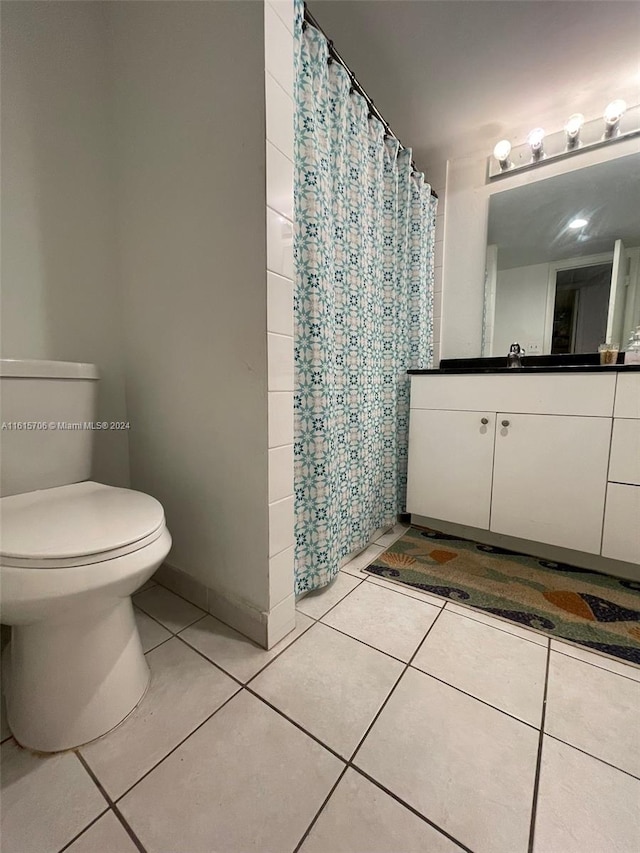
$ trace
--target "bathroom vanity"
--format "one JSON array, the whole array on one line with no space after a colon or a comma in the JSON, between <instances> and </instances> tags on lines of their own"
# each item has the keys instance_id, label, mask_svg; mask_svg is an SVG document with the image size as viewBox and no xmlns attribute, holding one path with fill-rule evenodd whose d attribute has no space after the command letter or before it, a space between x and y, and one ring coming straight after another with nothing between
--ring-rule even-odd
<instances>
[{"instance_id":1,"label":"bathroom vanity","mask_svg":"<svg viewBox=\"0 0 640 853\"><path fill-rule=\"evenodd\" d=\"M407 511L429 524L466 535L514 546L530 543L532 552L612 572L611 560L629 564L625 575L640 578L640 366L584 367L534 367L512 370L488 367L411 371L411 395Z\"/></svg>"}]
</instances>

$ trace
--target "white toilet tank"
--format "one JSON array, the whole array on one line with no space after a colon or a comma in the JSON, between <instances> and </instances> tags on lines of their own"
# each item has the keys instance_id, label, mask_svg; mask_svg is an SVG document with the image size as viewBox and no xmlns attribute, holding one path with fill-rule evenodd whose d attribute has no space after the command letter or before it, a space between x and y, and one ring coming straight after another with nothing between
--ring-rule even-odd
<instances>
[{"instance_id":1,"label":"white toilet tank","mask_svg":"<svg viewBox=\"0 0 640 853\"><path fill-rule=\"evenodd\" d=\"M0 409L2 424L0 435L0 495L4 496L75 483L90 479L93 431L90 427L95 422L98 372L96 365L57 361L1 359L0 364Z\"/></svg>"}]
</instances>

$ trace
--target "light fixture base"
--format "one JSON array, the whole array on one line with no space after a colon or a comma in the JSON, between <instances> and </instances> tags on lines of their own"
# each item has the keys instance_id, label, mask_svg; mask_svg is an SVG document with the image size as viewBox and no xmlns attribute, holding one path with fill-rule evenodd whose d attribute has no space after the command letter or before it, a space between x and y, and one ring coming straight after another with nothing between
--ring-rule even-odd
<instances>
[{"instance_id":1,"label":"light fixture base","mask_svg":"<svg viewBox=\"0 0 640 853\"><path fill-rule=\"evenodd\" d=\"M492 156L488 158L487 181L503 179L520 171L541 167L551 162L605 145L609 145L640 135L640 104L628 108L615 125L607 125L601 117L585 122L574 140L569 138L565 129L544 136L543 152L537 158L528 142L512 147L507 169Z\"/></svg>"}]
</instances>

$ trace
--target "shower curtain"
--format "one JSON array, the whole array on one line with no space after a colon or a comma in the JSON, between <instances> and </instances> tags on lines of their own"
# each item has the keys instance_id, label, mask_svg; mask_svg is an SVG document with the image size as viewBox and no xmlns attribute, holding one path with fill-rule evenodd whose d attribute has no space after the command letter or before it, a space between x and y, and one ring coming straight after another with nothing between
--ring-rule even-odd
<instances>
[{"instance_id":1,"label":"shower curtain","mask_svg":"<svg viewBox=\"0 0 640 853\"><path fill-rule=\"evenodd\" d=\"M436 202L421 174L412 173L410 149L400 150L396 139L386 138L382 123L369 117L366 100L350 90L349 76L339 63L330 61L325 37L311 25L303 29L297 14L295 193L295 239L296 283L294 301L295 334L294 461L296 593L322 587L333 579L344 556L366 545L375 529L392 524L405 507L409 400L408 368L426 368L432 363L433 258Z\"/></svg>"}]
</instances>

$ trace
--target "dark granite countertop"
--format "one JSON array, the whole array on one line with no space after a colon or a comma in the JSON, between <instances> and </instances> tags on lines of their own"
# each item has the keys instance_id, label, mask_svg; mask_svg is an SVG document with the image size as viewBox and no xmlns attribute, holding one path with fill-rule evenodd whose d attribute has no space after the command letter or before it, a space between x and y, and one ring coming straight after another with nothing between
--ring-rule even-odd
<instances>
[{"instance_id":1,"label":"dark granite countertop","mask_svg":"<svg viewBox=\"0 0 640 853\"><path fill-rule=\"evenodd\" d=\"M438 368L428 369L411 369L406 372L413 375L499 374L515 375L525 373L586 373L614 371L635 372L640 371L640 364L623 364L624 353L618 353L618 364L601 366L598 353L576 355L555 355L525 356L522 360L522 368L508 368L506 356L482 358L442 359Z\"/></svg>"}]
</instances>

